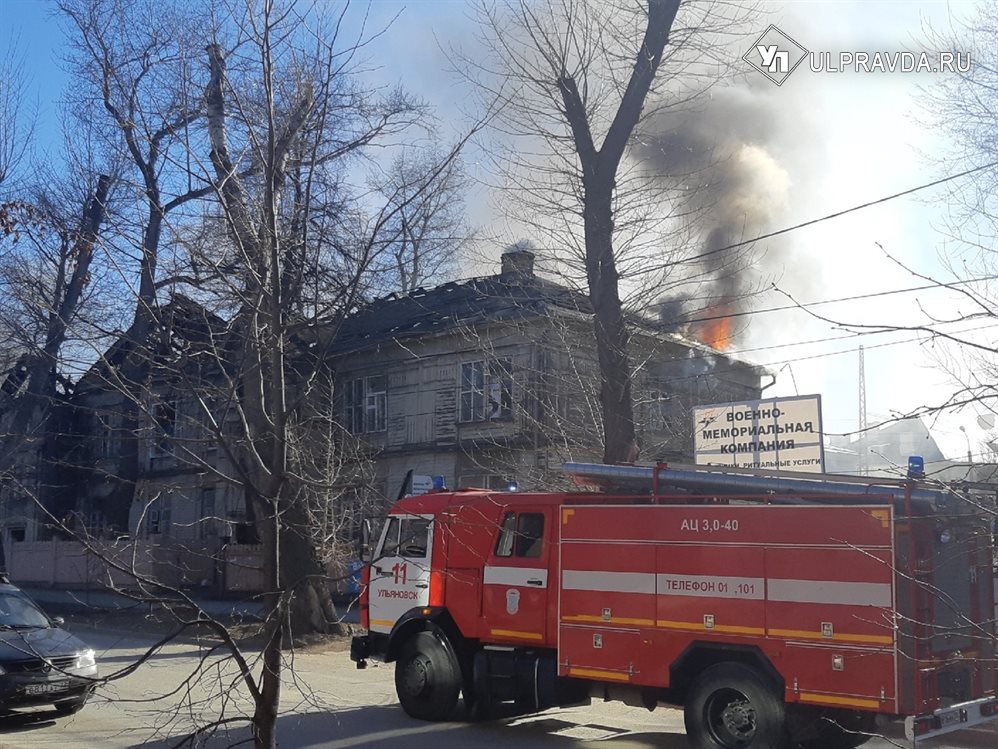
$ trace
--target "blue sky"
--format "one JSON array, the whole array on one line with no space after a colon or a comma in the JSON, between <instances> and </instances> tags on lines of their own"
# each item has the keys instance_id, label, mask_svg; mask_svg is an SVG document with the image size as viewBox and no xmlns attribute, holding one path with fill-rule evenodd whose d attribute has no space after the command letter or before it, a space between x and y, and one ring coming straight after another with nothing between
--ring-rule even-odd
<instances>
[{"instance_id":1,"label":"blue sky","mask_svg":"<svg viewBox=\"0 0 998 749\"><path fill-rule=\"evenodd\" d=\"M932 82L924 76L858 74L824 75L801 70L768 96L786 104L777 111L788 157L784 165L789 185L782 219L788 226L934 180L942 173L936 161L945 154L946 138L919 125L919 86ZM826 432L845 432L857 427L857 343L866 343L867 404L871 417L888 416L943 397L952 387L928 350L906 333L789 346L797 342L839 336L843 332L797 312L755 316L746 339L735 348L752 350L743 355L780 371L776 386L766 394L822 393ZM945 191L939 190L891 202L793 233L792 249L775 281L803 301L831 299L917 285L917 281L885 257L877 244L925 273L938 273ZM386 82L400 81L438 107L443 124L460 117L470 97L448 69L446 45L472 39L471 6L462 1L371 2L372 27L398 17L371 54L372 76ZM924 24L945 25L950 13L964 14L973 9L973 2L766 2L767 22L777 24L810 50L907 49L916 44ZM67 80L59 61L62 29L42 0L2 0L0 42L8 45L13 37L24 56L38 110L37 130L41 147L59 148L58 108ZM944 315L955 311L954 298L934 291L826 306L821 311L836 319L855 322L906 322L921 316L920 306ZM933 428L947 454L965 456L967 443L961 425L975 441L985 438L972 413L966 412L940 419ZM486 223L493 219L485 189L481 188L472 195L472 219ZM773 306L786 300L771 293L760 298L759 306ZM355 16L366 7L355 3Z\"/></svg>"}]
</instances>

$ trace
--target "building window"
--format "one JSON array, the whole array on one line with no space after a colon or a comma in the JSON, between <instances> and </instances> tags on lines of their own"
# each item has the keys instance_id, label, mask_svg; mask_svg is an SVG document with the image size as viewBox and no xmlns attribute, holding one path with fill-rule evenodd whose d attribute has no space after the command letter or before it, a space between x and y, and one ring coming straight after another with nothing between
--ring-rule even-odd
<instances>
[{"instance_id":1,"label":"building window","mask_svg":"<svg viewBox=\"0 0 998 749\"><path fill-rule=\"evenodd\" d=\"M385 431L387 422L387 381L385 376L372 376L347 380L345 402L347 427L351 433L359 434Z\"/></svg>"},{"instance_id":2,"label":"building window","mask_svg":"<svg viewBox=\"0 0 998 749\"><path fill-rule=\"evenodd\" d=\"M91 510L86 514L84 523L86 532L91 536L98 537L102 535L105 525L105 520L103 514L100 510Z\"/></svg>"},{"instance_id":3,"label":"building window","mask_svg":"<svg viewBox=\"0 0 998 749\"><path fill-rule=\"evenodd\" d=\"M98 454L98 458L114 458L118 449L118 435L120 418L116 413L110 412L106 412L98 420L97 428L99 431Z\"/></svg>"},{"instance_id":4,"label":"building window","mask_svg":"<svg viewBox=\"0 0 998 749\"><path fill-rule=\"evenodd\" d=\"M467 422L504 419L512 416L512 364L510 359L504 358L490 362L482 361L462 363L460 387L460 422Z\"/></svg>"},{"instance_id":5,"label":"building window","mask_svg":"<svg viewBox=\"0 0 998 749\"><path fill-rule=\"evenodd\" d=\"M668 433L672 431L676 408L672 395L663 389L652 389L648 395L646 429L653 433Z\"/></svg>"},{"instance_id":6,"label":"building window","mask_svg":"<svg viewBox=\"0 0 998 749\"><path fill-rule=\"evenodd\" d=\"M201 521L201 538L213 538L219 536L219 524L216 516L218 516L215 503L215 487L202 488L200 513Z\"/></svg>"},{"instance_id":7,"label":"building window","mask_svg":"<svg viewBox=\"0 0 998 749\"><path fill-rule=\"evenodd\" d=\"M488 489L494 491L508 491L513 480L500 475L486 474L463 474L458 481L458 488L471 488Z\"/></svg>"},{"instance_id":8,"label":"building window","mask_svg":"<svg viewBox=\"0 0 998 749\"><path fill-rule=\"evenodd\" d=\"M152 453L154 457L172 455L174 451L174 438L176 434L177 412L177 405L175 401L166 401L155 404L153 415L155 424L155 433Z\"/></svg>"},{"instance_id":9,"label":"building window","mask_svg":"<svg viewBox=\"0 0 998 749\"><path fill-rule=\"evenodd\" d=\"M146 529L147 535L165 534L169 533L171 521L171 501L169 497L162 497L152 502L147 511L146 520Z\"/></svg>"}]
</instances>

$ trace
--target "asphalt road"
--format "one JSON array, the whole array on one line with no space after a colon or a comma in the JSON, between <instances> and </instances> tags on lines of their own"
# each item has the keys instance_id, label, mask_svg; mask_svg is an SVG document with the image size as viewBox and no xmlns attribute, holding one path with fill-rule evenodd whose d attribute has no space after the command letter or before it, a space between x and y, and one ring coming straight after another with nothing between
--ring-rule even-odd
<instances>
[{"instance_id":1,"label":"asphalt road","mask_svg":"<svg viewBox=\"0 0 998 749\"><path fill-rule=\"evenodd\" d=\"M280 746L306 749L342 749L368 746L377 749L439 749L443 746L478 748L557 749L588 744L597 749L686 749L681 711L661 708L653 713L612 703L594 703L590 707L548 711L540 715L481 723L425 723L409 719L395 703L391 667L375 666L363 671L356 670L345 652L295 653L282 696L283 714L279 722ZM176 644L168 648L126 678L104 687L79 715L56 719L54 712L40 711L0 721L0 749L64 749L78 747L167 749L192 729L222 715L232 718L247 714L249 703L234 686L233 666L227 659L190 644ZM99 661L104 675L131 664L143 650L144 640L132 636L89 636L89 642L102 654ZM918 749L995 749L998 733L961 732L939 740L918 743ZM229 734L219 733L207 746L224 747L247 735L233 726ZM876 749L909 745L897 738L872 740L865 746Z\"/></svg>"}]
</instances>

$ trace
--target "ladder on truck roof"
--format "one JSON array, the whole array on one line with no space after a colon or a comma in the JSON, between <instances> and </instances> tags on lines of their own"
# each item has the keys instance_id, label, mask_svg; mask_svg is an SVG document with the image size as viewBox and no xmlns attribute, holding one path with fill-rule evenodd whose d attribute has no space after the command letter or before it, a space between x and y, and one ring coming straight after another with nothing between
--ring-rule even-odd
<instances>
[{"instance_id":1,"label":"ladder on truck roof","mask_svg":"<svg viewBox=\"0 0 998 749\"><path fill-rule=\"evenodd\" d=\"M660 464L656 466L614 465L569 462L563 465L563 471L580 485L596 487L606 490L620 490L661 495L666 487L696 494L739 495L764 495L771 501L837 503L886 503L910 498L912 505L925 510L935 510L944 505L953 494L945 490L927 488L912 480L888 479L827 474L787 472L776 474L759 470L704 466L691 466Z\"/></svg>"}]
</instances>

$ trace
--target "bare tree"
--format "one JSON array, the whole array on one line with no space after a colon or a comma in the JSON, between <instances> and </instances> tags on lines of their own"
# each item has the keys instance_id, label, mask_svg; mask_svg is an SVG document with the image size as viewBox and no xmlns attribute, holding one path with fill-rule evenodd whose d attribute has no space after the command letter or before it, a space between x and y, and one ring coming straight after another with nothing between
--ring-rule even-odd
<instances>
[{"instance_id":1,"label":"bare tree","mask_svg":"<svg viewBox=\"0 0 998 749\"><path fill-rule=\"evenodd\" d=\"M122 292L135 301L125 335L132 352L118 367L119 381L130 393L122 407L121 452L117 468L114 494L104 507L109 521L124 531L137 483L139 446L134 436L141 421L141 396L150 374L150 353L145 349L155 324L159 288L167 283L159 272L161 243L171 215L179 214L186 204L212 194L213 187L204 169L191 159L192 145L203 131L196 127L203 114L203 68L197 58L207 39L195 19L180 3L153 3L142 0L62 0L57 7L70 28L67 61L78 85L73 88L71 110L78 126L92 126L109 159L122 164L122 188L130 193L115 228L120 247L108 247L120 275Z\"/></svg>"},{"instance_id":2,"label":"bare tree","mask_svg":"<svg viewBox=\"0 0 998 749\"><path fill-rule=\"evenodd\" d=\"M31 122L27 121L25 109L26 86L22 60L18 57L17 47L11 42L0 59L0 231L8 234L13 231L21 211L15 200L12 177L16 174L23 161L30 139ZM0 340L5 344L0 355L0 376L7 372L17 359L21 350L15 333L5 321L0 320Z\"/></svg>"},{"instance_id":3,"label":"bare tree","mask_svg":"<svg viewBox=\"0 0 998 749\"><path fill-rule=\"evenodd\" d=\"M814 318L856 333L899 331L917 335L940 368L952 376L952 390L872 426L913 417L935 418L944 413L968 411L994 417L998 411L998 394L995 384L998 373L998 348L988 330L998 314L998 291L994 279L998 263L998 201L996 195L998 180L998 3L984 2L968 18L955 18L946 31L927 29L925 47L948 51L958 56L957 70L941 75L921 91L916 110L925 127L950 134L945 155L934 164L949 194L948 213L939 235L940 271L926 272L900 255L894 248L877 244L877 250L920 286L936 289L949 303L936 309L927 301L909 323L901 325L864 317L826 316L809 307L801 309Z\"/></svg>"},{"instance_id":4,"label":"bare tree","mask_svg":"<svg viewBox=\"0 0 998 749\"><path fill-rule=\"evenodd\" d=\"M119 257L138 256L137 272L121 263L123 284L137 301L132 322L97 370L104 384L126 395L113 417L121 446L113 477L118 498L108 504L111 525L124 530L139 483L139 447L150 432L178 423L177 407L155 399L156 379L178 383L191 372L163 358L164 332L174 323L161 307L160 289L169 288L221 313L223 336L208 323L209 346L198 355L214 359L206 383L219 392L196 401L213 438L241 471L225 476L189 450L184 458L246 492L248 513L272 554L277 554L273 523L283 522L299 536L282 547L296 632L336 627L319 549L297 542L309 535L307 505L291 497L324 494L336 479L301 472L306 461L290 454L306 403L315 393L332 403L331 385L315 373L325 365L317 341L327 345L331 334L316 332L320 324L330 330L378 284L369 278L392 240L401 214L419 204L431 206L430 192L456 179L456 157L463 140L386 192L384 207L367 210L344 182L345 171L374 143L394 136L424 116L426 107L397 90L382 96L356 86L353 72L366 40L343 42L338 31L342 16L322 33L312 30L293 5L218 9L215 41L193 61L198 32L178 8L153 6L140 0L67 0L60 6L74 35L73 56L86 92L76 105L86 115L93 100L104 117L106 148L124 153L137 179L122 215ZM167 229L173 242L169 273L160 274L160 244ZM210 410L232 409L228 424ZM268 587L277 591L275 560ZM181 210L199 200L200 214ZM174 28L188 28L188 36L173 34ZM273 510L285 501L292 512Z\"/></svg>"},{"instance_id":5,"label":"bare tree","mask_svg":"<svg viewBox=\"0 0 998 749\"><path fill-rule=\"evenodd\" d=\"M119 495L109 506L114 537L127 528L135 536L111 549L83 519L83 501L72 519L55 515L40 497L36 498L50 526L79 539L107 564L109 586L119 586L123 574L141 601L176 602L183 627L212 630L238 666L236 681L253 702L250 716L212 718L205 731L240 720L251 725L256 746L273 747L286 662L281 649L293 636L340 627L329 593L329 560L351 519L346 506L354 490L370 483L364 450L336 421L335 374L326 355L340 322L379 287L377 277L400 217L450 176L465 139L423 163L425 170L386 190L382 207L351 193L344 175L368 150L425 118L426 107L399 90L380 95L362 88L353 75L366 40L341 38L342 20L300 15L298 6L248 3L216 8L208 48L177 8L138 2L67 1L59 5L72 33L71 59L80 78L73 104L80 121L95 122L106 154L123 167L115 213L105 213L109 180L103 179L84 216L90 220L63 247L70 290L86 283L101 219L113 215L102 259L119 274L116 299L127 321L114 344L101 355L76 386L77 405L92 412L100 429L82 442L113 432L118 453L97 455L97 445L83 445L74 460L93 462L91 474L115 481ZM266 579L262 653L256 665L243 656L225 627L212 622L183 589L184 573L167 582L143 570L140 556L152 513L161 513L170 483L147 480L140 469L145 453L241 490L263 549ZM195 522L206 525L227 520L207 513ZM113 399L90 406L90 394ZM172 258L163 263L167 238Z\"/></svg>"},{"instance_id":6,"label":"bare tree","mask_svg":"<svg viewBox=\"0 0 998 749\"><path fill-rule=\"evenodd\" d=\"M3 288L2 307L4 325L19 332L18 341L24 350L3 381L3 401L4 431L0 438L0 465L9 462L33 427L44 433L45 414L55 392L62 367L60 357L71 328L79 313L91 275L90 270L105 213L111 178L101 175L76 220L68 220L60 206L43 198L35 204L17 203L0 207L5 217L4 242L21 241L29 248L26 252L11 252L3 258L0 277Z\"/></svg>"},{"instance_id":7,"label":"bare tree","mask_svg":"<svg viewBox=\"0 0 998 749\"><path fill-rule=\"evenodd\" d=\"M509 146L501 151L500 166L510 186L505 195L523 222L545 238L550 255L559 261L563 273L583 278L591 302L600 375L600 398L605 462L633 461L637 451L624 298L644 282L661 289L661 276L652 272L675 266L662 257L688 240L691 208L681 182L689 175L687 163L670 163L668 154L653 165L643 164L640 152L633 150L648 123L718 82L726 64L718 39L738 27L746 12L723 12L724 4L686 5L682 14L678 0L654 0L636 5L568 0L545 4L519 0L498 9L482 7L481 23L492 58L479 64L466 60L480 86L503 102L497 131ZM673 166L673 183L662 179L661 170Z\"/></svg>"},{"instance_id":8,"label":"bare tree","mask_svg":"<svg viewBox=\"0 0 998 749\"><path fill-rule=\"evenodd\" d=\"M93 305L93 260L107 211L110 178L102 176L84 188L89 191L76 215L69 208L73 199L80 200L79 193L54 180L30 200L18 200L0 204L0 341L5 365L0 370L0 498L4 535L10 526L25 529L39 517L32 509L23 485L50 496L54 504L63 501L50 461L64 423L66 401L70 390L75 348ZM36 531L44 536L52 531L43 525ZM0 563L6 558L0 545Z\"/></svg>"},{"instance_id":9,"label":"bare tree","mask_svg":"<svg viewBox=\"0 0 998 749\"><path fill-rule=\"evenodd\" d=\"M459 145L423 177L422 187L412 187L409 200L396 201L364 218L337 181L335 173L371 143L403 131L424 116L424 107L399 90L380 98L354 88L350 76L361 43L342 39L334 29L309 28L289 9L267 2L235 21L241 42L238 56L231 55L221 38L207 48L209 79L205 92L209 157L234 268L226 289L235 311L230 326L235 342L219 368L226 376L236 437L224 443L253 512L264 551L267 620L262 673L252 723L257 746L272 747L281 688L282 641L293 634L327 630L336 624L323 558L316 544L315 509L331 502L336 477L324 476L332 449L344 454L343 437L335 428L317 450L310 397L333 403L333 380L323 375L323 351L341 318L362 300L363 280L378 252L386 225L434 185L455 160Z\"/></svg>"},{"instance_id":10,"label":"bare tree","mask_svg":"<svg viewBox=\"0 0 998 749\"><path fill-rule=\"evenodd\" d=\"M33 121L27 108L28 104L26 78L22 59L17 45L12 38L0 58L0 202L9 199L9 193L14 178L25 159L32 136Z\"/></svg>"},{"instance_id":11,"label":"bare tree","mask_svg":"<svg viewBox=\"0 0 998 749\"><path fill-rule=\"evenodd\" d=\"M386 204L393 207L395 215L385 228L387 249L385 254L386 272L391 281L385 286L394 286L399 292L408 293L428 283L434 285L442 282L455 271L461 250L471 241L471 234L463 219L464 196L471 184L458 162L449 160L437 146L426 149L405 149L394 158L387 172L373 179L376 189ZM434 189L425 189L426 176L438 169L441 163L449 164L440 174Z\"/></svg>"},{"instance_id":12,"label":"bare tree","mask_svg":"<svg viewBox=\"0 0 998 749\"><path fill-rule=\"evenodd\" d=\"M994 417L998 412L998 392L994 391L998 368L998 349L988 335L976 332L980 322L998 318L998 292L993 277L998 267L998 125L998 4L992 1L979 4L968 16L955 18L946 30L927 29L927 46L957 52L968 60L967 69L942 76L923 91L927 99L919 111L928 126L949 134L950 149L938 166L946 175L961 170L974 170L973 176L950 183L949 219L944 230L946 242L939 254L947 276L933 281L942 285L951 284L962 300L956 319L931 315L924 326L949 339L939 360L959 386L943 406L968 406ZM968 321L967 332L951 334L954 329L948 323Z\"/></svg>"}]
</instances>

